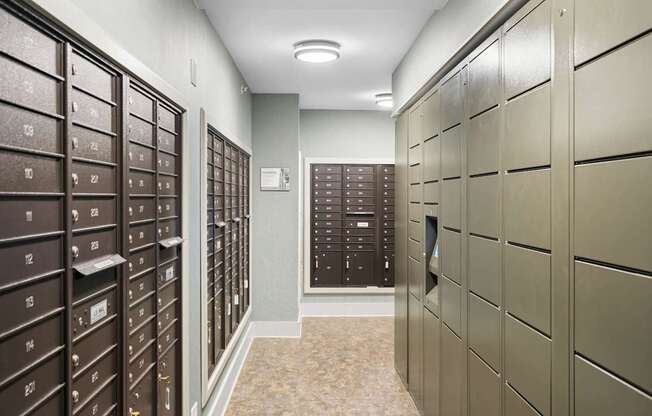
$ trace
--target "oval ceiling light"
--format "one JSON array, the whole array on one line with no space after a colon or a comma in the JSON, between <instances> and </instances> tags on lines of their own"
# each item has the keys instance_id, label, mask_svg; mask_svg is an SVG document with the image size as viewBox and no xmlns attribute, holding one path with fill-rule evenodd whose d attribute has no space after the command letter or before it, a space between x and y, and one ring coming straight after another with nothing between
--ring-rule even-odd
<instances>
[{"instance_id":1,"label":"oval ceiling light","mask_svg":"<svg viewBox=\"0 0 652 416\"><path fill-rule=\"evenodd\" d=\"M392 94L390 93L382 93L380 94L376 94L375 96L377 105L383 108L393 108L393 101Z\"/></svg>"},{"instance_id":2,"label":"oval ceiling light","mask_svg":"<svg viewBox=\"0 0 652 416\"><path fill-rule=\"evenodd\" d=\"M323 63L333 61L340 57L340 44L331 41L323 40L309 40L303 41L294 44L294 57L301 61L313 63Z\"/></svg>"}]
</instances>

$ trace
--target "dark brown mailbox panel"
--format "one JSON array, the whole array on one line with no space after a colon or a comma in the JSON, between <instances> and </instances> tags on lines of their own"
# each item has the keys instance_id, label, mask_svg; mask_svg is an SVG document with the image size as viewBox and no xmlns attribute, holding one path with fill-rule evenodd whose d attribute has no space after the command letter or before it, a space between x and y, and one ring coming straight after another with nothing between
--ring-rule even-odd
<instances>
[{"instance_id":1,"label":"dark brown mailbox panel","mask_svg":"<svg viewBox=\"0 0 652 416\"><path fill-rule=\"evenodd\" d=\"M393 191L388 187L393 187L393 165L312 164L310 168L311 174L310 182L311 186L310 197L311 287L390 287L394 286L393 271Z\"/></svg>"},{"instance_id":2,"label":"dark brown mailbox panel","mask_svg":"<svg viewBox=\"0 0 652 416\"><path fill-rule=\"evenodd\" d=\"M0 303L5 313L0 314L0 398L5 415L91 416L104 415L181 415L181 300L182 296L181 219L182 163L181 108L166 100L148 86L131 80L129 73L93 47L68 38L65 31L15 2L2 2L0 12L0 124L4 127L0 139L0 213L0 261L5 271L0 277ZM237 200L236 209L245 209L245 200Z\"/></svg>"}]
</instances>

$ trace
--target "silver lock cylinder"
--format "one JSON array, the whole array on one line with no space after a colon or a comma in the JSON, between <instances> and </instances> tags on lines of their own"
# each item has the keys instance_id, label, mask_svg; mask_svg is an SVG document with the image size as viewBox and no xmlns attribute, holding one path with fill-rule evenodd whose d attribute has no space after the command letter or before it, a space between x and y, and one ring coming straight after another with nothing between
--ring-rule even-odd
<instances>
[{"instance_id":1,"label":"silver lock cylinder","mask_svg":"<svg viewBox=\"0 0 652 416\"><path fill-rule=\"evenodd\" d=\"M77 258L79 255L79 248L76 246L72 246L71 250L73 258Z\"/></svg>"},{"instance_id":2,"label":"silver lock cylinder","mask_svg":"<svg viewBox=\"0 0 652 416\"><path fill-rule=\"evenodd\" d=\"M71 177L72 177L73 186L74 186L78 185L79 181L79 177L77 173L72 173Z\"/></svg>"},{"instance_id":3,"label":"silver lock cylinder","mask_svg":"<svg viewBox=\"0 0 652 416\"><path fill-rule=\"evenodd\" d=\"M78 222L79 218L79 214L78 210L74 209L72 211L72 219L74 223Z\"/></svg>"}]
</instances>

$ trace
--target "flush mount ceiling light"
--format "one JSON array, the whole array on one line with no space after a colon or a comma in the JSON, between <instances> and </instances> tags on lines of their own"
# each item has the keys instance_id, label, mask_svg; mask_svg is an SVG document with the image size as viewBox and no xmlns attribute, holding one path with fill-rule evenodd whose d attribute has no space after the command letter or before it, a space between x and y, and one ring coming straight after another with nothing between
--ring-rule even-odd
<instances>
[{"instance_id":1,"label":"flush mount ceiling light","mask_svg":"<svg viewBox=\"0 0 652 416\"><path fill-rule=\"evenodd\" d=\"M380 94L376 94L375 96L377 105L383 108L392 108L393 106L393 101L392 94L390 93L384 93Z\"/></svg>"},{"instance_id":2,"label":"flush mount ceiling light","mask_svg":"<svg viewBox=\"0 0 652 416\"><path fill-rule=\"evenodd\" d=\"M313 63L323 63L333 61L340 57L340 44L331 41L323 40L309 40L303 41L294 44L294 57L301 61Z\"/></svg>"}]
</instances>

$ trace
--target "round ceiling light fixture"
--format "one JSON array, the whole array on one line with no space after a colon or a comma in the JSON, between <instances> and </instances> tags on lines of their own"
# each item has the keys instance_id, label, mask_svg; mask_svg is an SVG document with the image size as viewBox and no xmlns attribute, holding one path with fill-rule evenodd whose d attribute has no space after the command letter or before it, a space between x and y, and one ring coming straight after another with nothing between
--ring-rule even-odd
<instances>
[{"instance_id":1,"label":"round ceiling light fixture","mask_svg":"<svg viewBox=\"0 0 652 416\"><path fill-rule=\"evenodd\" d=\"M392 94L390 93L382 93L380 94L376 94L375 96L377 105L383 108L393 108L393 101Z\"/></svg>"},{"instance_id":2,"label":"round ceiling light fixture","mask_svg":"<svg viewBox=\"0 0 652 416\"><path fill-rule=\"evenodd\" d=\"M294 44L294 57L301 61L313 63L323 63L333 61L340 57L340 49L341 45L335 42L326 40L306 40Z\"/></svg>"}]
</instances>

